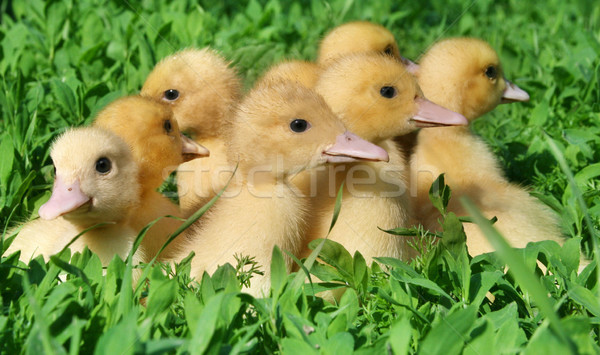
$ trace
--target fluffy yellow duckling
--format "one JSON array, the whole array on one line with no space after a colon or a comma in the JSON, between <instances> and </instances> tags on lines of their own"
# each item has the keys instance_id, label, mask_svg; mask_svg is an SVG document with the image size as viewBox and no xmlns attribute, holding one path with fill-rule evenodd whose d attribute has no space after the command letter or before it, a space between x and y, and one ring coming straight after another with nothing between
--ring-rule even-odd
<instances>
[{"instance_id":1,"label":"fluffy yellow duckling","mask_svg":"<svg viewBox=\"0 0 600 355\"><path fill-rule=\"evenodd\" d=\"M300 251L303 233L307 224L306 202L288 182L289 175L328 162L345 162L357 159L388 160L388 155L384 150L349 133L318 94L298 84L289 82L257 87L251 91L240 105L228 131L228 156L231 164L239 163L236 178L227 189L227 195L221 197L205 217L203 223L195 225L186 231L188 245L179 257L181 259L193 250L196 254L192 262L191 276L200 278L204 271L211 273L220 265L227 263L236 264L234 254L253 255L266 273L263 277L254 277L248 291L257 296L265 295L269 290L270 262L273 247L277 245L282 249L296 254ZM292 260L286 257L288 269L292 267Z\"/></svg>"},{"instance_id":2,"label":"fluffy yellow duckling","mask_svg":"<svg viewBox=\"0 0 600 355\"><path fill-rule=\"evenodd\" d=\"M389 152L390 158L389 163L367 162L349 163L319 172L316 181L316 191L312 191L315 212L319 213L308 232L308 241L326 236L334 209L336 193L345 179L341 212L329 238L342 244L351 253L359 250L369 263L375 256L388 256L406 259L412 256L414 251L408 246L405 239L382 232L378 228L389 229L409 225L410 206L406 181L407 169L405 160L393 140L395 136L408 133L420 127L451 125L466 125L468 121L464 117L432 103L424 98L414 78L402 63L387 56L374 53L352 54L341 58L324 70L315 88L349 129L368 141L381 146ZM308 249L302 255L307 256Z\"/></svg>"},{"instance_id":3,"label":"fluffy yellow duckling","mask_svg":"<svg viewBox=\"0 0 600 355\"><path fill-rule=\"evenodd\" d=\"M168 215L180 216L179 207L156 190L176 167L189 158L208 156L208 150L181 134L177 122L173 117L172 111L168 105L151 99L139 96L130 96L118 100L110 104L99 113L93 122L95 126L107 129L118 135L128 144L132 151L134 159L139 168L139 181L141 189L140 207L132 214L131 225L138 231L152 221L160 217ZM171 218L163 218L150 229L144 239L142 245L150 258L154 257L169 236L182 222ZM167 258L175 247L174 243L161 258Z\"/></svg>"},{"instance_id":4,"label":"fluffy yellow duckling","mask_svg":"<svg viewBox=\"0 0 600 355\"><path fill-rule=\"evenodd\" d=\"M312 62L297 60L291 60L289 61L285 61L273 66L263 74L261 78L257 81L256 86L268 85L280 81L291 81L296 82L308 88L314 88L318 80L320 71L321 70L318 64Z\"/></svg>"},{"instance_id":5,"label":"fluffy yellow duckling","mask_svg":"<svg viewBox=\"0 0 600 355\"><path fill-rule=\"evenodd\" d=\"M471 132L467 126L447 129L432 129L420 131L417 137L417 144L411 160L411 178L416 189L411 194L418 220L428 229L437 231L439 214L429 202L428 191L433 181L441 173L446 173L446 182L452 189L452 198L449 209L459 215L467 215L459 201L460 196L469 196L489 219L494 216L499 218L495 225L514 247L524 247L529 241L548 240L562 241L556 217L552 211L521 188L507 181L496 159L485 143ZM421 60L418 75L418 82L426 96L438 104L461 113L471 121L488 112L502 102L526 101L530 98L527 93L505 79L498 55L486 42L471 38L455 38L441 41L432 47ZM468 248L471 255L494 251L475 224L465 224Z\"/></svg>"},{"instance_id":6,"label":"fluffy yellow duckling","mask_svg":"<svg viewBox=\"0 0 600 355\"><path fill-rule=\"evenodd\" d=\"M212 155L208 158L186 162L178 168L177 178L180 207L185 216L189 215L208 201L225 185L226 179L210 175L221 166L227 164L224 142L221 138L222 125L241 95L241 81L236 72L222 56L208 48L203 49L187 49L176 53L160 61L147 78L140 95L147 96L169 103L182 131L189 133L192 138L209 149Z\"/></svg>"},{"instance_id":7,"label":"fluffy yellow duckling","mask_svg":"<svg viewBox=\"0 0 600 355\"><path fill-rule=\"evenodd\" d=\"M25 224L9 248L7 254L21 249L20 259L25 262L37 255L43 255L46 259L62 250L74 237L86 229L99 223L106 222L111 223L91 230L77 239L70 247L73 252L77 251L81 252L86 246L99 256L103 265L107 266L116 254L126 259L137 234L128 224L131 210L138 207L140 190L137 180L138 170L127 145L120 138L109 132L99 128L88 127L69 130L63 134L52 144L51 155L56 170L56 174L51 198L39 210L40 219L34 220ZM139 249L134 256L134 263L144 259L143 253Z\"/></svg>"},{"instance_id":8,"label":"fluffy yellow duckling","mask_svg":"<svg viewBox=\"0 0 600 355\"><path fill-rule=\"evenodd\" d=\"M413 73L418 70L418 66L411 61L401 56L397 43L392 33L383 26L366 21L348 22L335 28L327 34L320 44L317 63L322 66L327 66L337 59L352 53L369 53L373 52L386 54L402 61L407 68L409 72Z\"/></svg>"}]
</instances>

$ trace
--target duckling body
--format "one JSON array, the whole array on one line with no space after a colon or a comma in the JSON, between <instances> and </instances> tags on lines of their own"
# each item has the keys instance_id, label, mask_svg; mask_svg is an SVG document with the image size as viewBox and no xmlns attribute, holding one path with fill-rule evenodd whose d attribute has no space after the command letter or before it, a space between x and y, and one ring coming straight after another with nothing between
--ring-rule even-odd
<instances>
[{"instance_id":1,"label":"duckling body","mask_svg":"<svg viewBox=\"0 0 600 355\"><path fill-rule=\"evenodd\" d=\"M316 192L312 192L314 208L318 213L307 234L307 241L325 237L331 221L336 192L345 178L341 212L328 238L342 244L351 254L359 250L369 263L373 257L386 256L408 259L415 254L405 239L392 236L377 228L388 229L408 226L411 210L409 197L407 193L407 165L402 153L393 140L395 136L416 130L420 126L464 124L468 123L464 117L435 105L423 98L415 80L402 63L385 55L369 53L349 55L338 60L323 71L316 88L348 128L367 140L384 148L390 152L389 163L373 162L344 164L341 175L332 170L317 172ZM304 249L303 256L307 255L310 250Z\"/></svg>"},{"instance_id":2,"label":"duckling body","mask_svg":"<svg viewBox=\"0 0 600 355\"><path fill-rule=\"evenodd\" d=\"M127 146L120 138L109 132L101 129L88 127L70 130L59 137L52 145L51 154L56 170L56 176L51 199L41 207L39 212L41 219L34 220L25 224L9 248L7 254L21 249L20 259L25 262L38 255L43 255L47 261L50 256L59 252L76 236L88 228L100 223L109 223L86 232L70 246L72 252L81 252L86 246L98 255L103 265L107 266L115 255L125 259L130 251L137 234L131 226L130 211L138 206L140 190L137 180L138 169ZM134 256L134 264L145 259L145 254L139 249Z\"/></svg>"},{"instance_id":3,"label":"duckling body","mask_svg":"<svg viewBox=\"0 0 600 355\"><path fill-rule=\"evenodd\" d=\"M217 52L208 48L202 49L186 49L165 58L157 64L146 80L141 91L141 95L164 101L170 105L182 131L187 133L196 141L210 150L210 157L200 160L193 160L184 163L178 168L177 179L180 207L184 216L188 216L211 199L224 187L227 180L227 161L224 142L221 137L223 124L241 96L241 81L235 69Z\"/></svg>"},{"instance_id":4,"label":"duckling body","mask_svg":"<svg viewBox=\"0 0 600 355\"><path fill-rule=\"evenodd\" d=\"M360 158L377 160L388 159L385 151L345 131L345 127L330 110L321 97L311 90L295 83L276 83L272 85L260 86L251 91L241 104L228 129L228 158L232 165L239 164L236 176L224 195L208 213L204 222L196 224L186 231L189 243L178 259L184 258L192 249L196 255L193 260L191 275L199 279L204 271L213 272L218 266L228 262L235 265L235 253L254 257L265 272L264 276L255 276L248 291L258 296L268 294L270 275L270 261L273 247L277 245L284 250L297 254L301 248L302 236L306 226L307 201L289 184L288 177L296 172L332 161L349 161ZM288 270L292 267L292 259L285 257Z\"/></svg>"},{"instance_id":5,"label":"duckling body","mask_svg":"<svg viewBox=\"0 0 600 355\"><path fill-rule=\"evenodd\" d=\"M130 96L118 100L110 104L99 113L95 119L94 126L101 127L111 131L118 135L128 144L132 151L133 157L139 168L138 180L141 187L140 206L132 212L131 224L137 232L156 219L169 215L181 217L178 206L156 190L168 176L180 164L190 157L200 157L209 155L206 149L181 134L169 105L147 98L139 96ZM148 230L142 244L150 258L154 257L167 240L172 232L181 225L181 221L171 218L162 218ZM159 259L168 258L176 249L177 243L173 243L164 252Z\"/></svg>"},{"instance_id":6,"label":"duckling body","mask_svg":"<svg viewBox=\"0 0 600 355\"><path fill-rule=\"evenodd\" d=\"M443 130L435 128L419 132L415 149L411 159L411 177L416 195L412 193L417 219L429 230L439 230L439 214L429 201L428 192L433 181L440 173L445 173L446 183L453 189L449 209L459 215L467 215L459 200L459 196L469 196L489 219L495 215L498 219L495 225L514 247L524 247L529 241L548 240L562 241L556 217L552 211L521 188L508 182L495 157L484 142L470 131L468 127L457 127ZM463 114L471 121L488 112L502 102L525 101L529 98L528 94L505 79L497 54L486 42L469 38L459 38L441 41L429 50L420 63L418 81L424 93L434 102ZM464 224L468 248L471 256L493 251L478 227L472 224Z\"/></svg>"}]
</instances>

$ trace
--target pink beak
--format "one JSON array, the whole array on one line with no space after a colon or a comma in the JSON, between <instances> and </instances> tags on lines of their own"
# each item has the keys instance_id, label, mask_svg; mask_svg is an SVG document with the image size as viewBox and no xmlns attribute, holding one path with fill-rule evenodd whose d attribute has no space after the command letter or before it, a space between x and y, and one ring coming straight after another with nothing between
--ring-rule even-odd
<instances>
[{"instance_id":1,"label":"pink beak","mask_svg":"<svg viewBox=\"0 0 600 355\"><path fill-rule=\"evenodd\" d=\"M327 163L339 163L352 162L358 160L381 161L389 161L388 153L382 148L367 141L347 131L345 133L337 136L335 144L323 152L327 159Z\"/></svg>"},{"instance_id":2,"label":"pink beak","mask_svg":"<svg viewBox=\"0 0 600 355\"><path fill-rule=\"evenodd\" d=\"M418 109L418 113L411 119L416 123L417 127L423 128L424 127L449 126L461 126L468 125L468 121L464 116L460 114L442 107L422 97L418 97L415 99Z\"/></svg>"},{"instance_id":3,"label":"pink beak","mask_svg":"<svg viewBox=\"0 0 600 355\"><path fill-rule=\"evenodd\" d=\"M205 147L197 143L191 139L180 133L180 135L182 142L182 154L194 156L194 158L208 157L210 154L209 150Z\"/></svg>"},{"instance_id":4,"label":"pink beak","mask_svg":"<svg viewBox=\"0 0 600 355\"><path fill-rule=\"evenodd\" d=\"M79 181L76 181L70 185L65 184L62 178L57 175L53 187L52 194L49 200L39 208L39 214L42 219L49 220L53 219L73 211L90 201L91 198L83 193L80 188Z\"/></svg>"},{"instance_id":5,"label":"pink beak","mask_svg":"<svg viewBox=\"0 0 600 355\"><path fill-rule=\"evenodd\" d=\"M513 83L505 79L506 87L504 91L501 99L501 103L508 103L517 102L528 101L530 97L527 92L523 90Z\"/></svg>"}]
</instances>

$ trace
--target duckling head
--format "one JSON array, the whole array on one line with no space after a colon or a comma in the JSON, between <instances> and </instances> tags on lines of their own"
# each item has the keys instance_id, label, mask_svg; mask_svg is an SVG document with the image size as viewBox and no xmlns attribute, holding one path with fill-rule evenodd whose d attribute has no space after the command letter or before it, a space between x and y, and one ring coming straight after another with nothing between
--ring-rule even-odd
<instances>
[{"instance_id":1,"label":"duckling head","mask_svg":"<svg viewBox=\"0 0 600 355\"><path fill-rule=\"evenodd\" d=\"M140 94L168 103L171 107L182 131L190 134L193 139L198 140L207 137L215 137L219 135L223 120L230 113L234 103L238 101L241 95L241 82L236 72L225 59L216 52L208 48L202 49L186 49L165 58L157 64L146 80Z\"/></svg>"},{"instance_id":2,"label":"duckling head","mask_svg":"<svg viewBox=\"0 0 600 355\"><path fill-rule=\"evenodd\" d=\"M351 54L336 61L324 70L316 86L316 91L321 94L332 109L342 120L349 130L369 141L377 143L390 138L407 134L421 127L456 125L466 125L467 121L463 116L434 104L424 97L415 79L401 62L384 55L374 53Z\"/></svg>"},{"instance_id":3,"label":"duckling head","mask_svg":"<svg viewBox=\"0 0 600 355\"><path fill-rule=\"evenodd\" d=\"M122 138L130 147L140 170L140 180L144 188L156 189L163 182L167 175L183 162L194 158L208 156L209 153L207 149L181 134L177 121L173 117L173 113L168 104L156 101L147 97L137 96L129 96L118 100L110 104L99 113L93 122L95 126L104 128L113 132Z\"/></svg>"},{"instance_id":4,"label":"duckling head","mask_svg":"<svg viewBox=\"0 0 600 355\"><path fill-rule=\"evenodd\" d=\"M139 202L140 188L137 180L138 168L134 161L129 148L125 142L113 133L97 127L86 127L69 130L57 138L52 145L50 154L55 167L55 179L51 197L39 210L39 214L42 219L52 219L62 216L76 223L89 224L104 222L117 222L126 216L130 208Z\"/></svg>"},{"instance_id":5,"label":"duckling head","mask_svg":"<svg viewBox=\"0 0 600 355\"><path fill-rule=\"evenodd\" d=\"M256 86L268 85L271 83L281 81L291 81L296 82L308 88L314 88L319 77L320 67L315 63L306 61L294 60L286 61L273 66L267 70L257 82Z\"/></svg>"},{"instance_id":6,"label":"duckling head","mask_svg":"<svg viewBox=\"0 0 600 355\"><path fill-rule=\"evenodd\" d=\"M344 125L331 110L319 94L297 83L281 81L270 85L259 86L252 90L240 104L228 127L228 158L231 163L239 162L239 169L243 171L261 166L269 169L275 177L285 176L326 163L348 162L358 160L387 161L389 158L386 151L379 147L367 142L347 131Z\"/></svg>"},{"instance_id":7,"label":"duckling head","mask_svg":"<svg viewBox=\"0 0 600 355\"><path fill-rule=\"evenodd\" d=\"M412 74L418 70L418 65L407 59L401 56L397 43L392 33L383 26L366 21L357 21L344 24L337 27L327 34L320 44L318 57L317 61L319 65L326 66L330 64L336 59L352 53L360 53L371 52L384 54L400 60L408 69Z\"/></svg>"},{"instance_id":8,"label":"duckling head","mask_svg":"<svg viewBox=\"0 0 600 355\"><path fill-rule=\"evenodd\" d=\"M425 54L420 62L420 69L417 75L419 84L427 97L436 103L462 114L469 120L473 120L492 110L500 103L520 101L526 101L530 98L526 92L514 84L505 79L503 69L498 56L494 49L487 42L474 38L454 38L439 41Z\"/></svg>"}]
</instances>

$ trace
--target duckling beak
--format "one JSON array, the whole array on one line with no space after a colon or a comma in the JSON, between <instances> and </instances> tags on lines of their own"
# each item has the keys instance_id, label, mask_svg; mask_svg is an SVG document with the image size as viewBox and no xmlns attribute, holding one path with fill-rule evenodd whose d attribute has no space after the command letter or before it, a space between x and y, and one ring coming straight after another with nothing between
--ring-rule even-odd
<instances>
[{"instance_id":1,"label":"duckling beak","mask_svg":"<svg viewBox=\"0 0 600 355\"><path fill-rule=\"evenodd\" d=\"M419 65L409 59L405 58L406 57L401 56L401 61L405 66L407 70L408 71L413 75L417 75L418 71L420 67Z\"/></svg>"},{"instance_id":2,"label":"duckling beak","mask_svg":"<svg viewBox=\"0 0 600 355\"><path fill-rule=\"evenodd\" d=\"M209 150L205 147L197 143L184 135L180 133L181 138L182 142L182 152L185 162L196 158L207 157L210 155Z\"/></svg>"},{"instance_id":3,"label":"duckling beak","mask_svg":"<svg viewBox=\"0 0 600 355\"><path fill-rule=\"evenodd\" d=\"M519 102L528 101L530 97L529 97L528 93L513 83L505 79L506 87L504 91L501 99L501 103L506 103Z\"/></svg>"},{"instance_id":4,"label":"duckling beak","mask_svg":"<svg viewBox=\"0 0 600 355\"><path fill-rule=\"evenodd\" d=\"M468 121L464 116L460 114L442 107L422 97L417 97L415 100L418 110L416 115L410 120L414 122L418 128L442 126L461 126L468 125Z\"/></svg>"},{"instance_id":5,"label":"duckling beak","mask_svg":"<svg viewBox=\"0 0 600 355\"><path fill-rule=\"evenodd\" d=\"M323 154L325 156L328 163L341 163L352 162L358 160L381 161L389 162L389 158L388 153L382 148L366 141L352 133L346 131L345 133L337 136L336 139L336 143L324 151Z\"/></svg>"},{"instance_id":6,"label":"duckling beak","mask_svg":"<svg viewBox=\"0 0 600 355\"><path fill-rule=\"evenodd\" d=\"M39 208L39 214L42 219L49 220L53 219L73 211L90 201L90 197L86 195L81 191L79 181L76 180L73 184L66 184L62 178L57 175L53 187L52 194L49 200Z\"/></svg>"}]
</instances>

